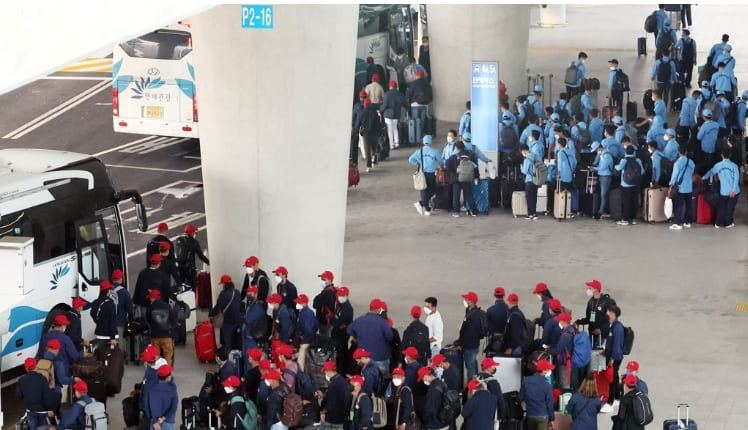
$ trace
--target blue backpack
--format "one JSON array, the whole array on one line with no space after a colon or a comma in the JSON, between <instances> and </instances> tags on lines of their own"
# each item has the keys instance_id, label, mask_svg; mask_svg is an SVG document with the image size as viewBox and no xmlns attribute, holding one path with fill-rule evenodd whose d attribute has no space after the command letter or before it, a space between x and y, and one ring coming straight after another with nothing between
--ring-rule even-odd
<instances>
[{"instance_id":1,"label":"blue backpack","mask_svg":"<svg viewBox=\"0 0 748 430\"><path fill-rule=\"evenodd\" d=\"M588 333L584 331L578 331L573 337L573 348L571 356L571 361L572 369L580 369L585 367L590 363L591 345L590 338Z\"/></svg>"}]
</instances>

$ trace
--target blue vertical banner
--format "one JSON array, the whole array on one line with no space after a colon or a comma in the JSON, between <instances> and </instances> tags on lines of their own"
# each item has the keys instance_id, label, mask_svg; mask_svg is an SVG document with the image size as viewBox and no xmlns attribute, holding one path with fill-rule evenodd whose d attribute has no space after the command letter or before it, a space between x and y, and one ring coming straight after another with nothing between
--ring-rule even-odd
<instances>
[{"instance_id":1,"label":"blue vertical banner","mask_svg":"<svg viewBox=\"0 0 748 430\"><path fill-rule=\"evenodd\" d=\"M496 163L498 162L498 146L499 86L499 73L498 62L473 61L471 76L471 128L472 142L483 152Z\"/></svg>"}]
</instances>

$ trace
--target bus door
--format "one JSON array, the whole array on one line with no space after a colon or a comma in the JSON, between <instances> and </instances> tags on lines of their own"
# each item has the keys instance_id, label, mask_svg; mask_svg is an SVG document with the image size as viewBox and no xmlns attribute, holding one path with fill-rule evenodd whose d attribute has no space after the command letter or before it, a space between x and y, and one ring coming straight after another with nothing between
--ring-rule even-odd
<instances>
[{"instance_id":1,"label":"bus door","mask_svg":"<svg viewBox=\"0 0 748 430\"><path fill-rule=\"evenodd\" d=\"M108 248L107 234L102 216L85 221L76 222L76 247L78 256L79 286L79 296L91 303L99 297L99 285L101 281L108 279L111 273L110 254Z\"/></svg>"}]
</instances>

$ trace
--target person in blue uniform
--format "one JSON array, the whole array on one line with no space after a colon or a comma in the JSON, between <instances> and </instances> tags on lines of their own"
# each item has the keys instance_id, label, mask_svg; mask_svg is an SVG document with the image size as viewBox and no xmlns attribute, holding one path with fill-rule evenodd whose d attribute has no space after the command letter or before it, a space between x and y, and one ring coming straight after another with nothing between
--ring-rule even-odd
<instances>
[{"instance_id":1,"label":"person in blue uniform","mask_svg":"<svg viewBox=\"0 0 748 430\"><path fill-rule=\"evenodd\" d=\"M734 213L740 194L740 175L738 166L730 160L731 150L727 147L722 149L721 156L723 160L717 163L703 176L702 180L707 180L713 176L718 176L720 189L715 224L715 228L730 228L734 227Z\"/></svg>"},{"instance_id":2,"label":"person in blue uniform","mask_svg":"<svg viewBox=\"0 0 748 430\"><path fill-rule=\"evenodd\" d=\"M351 402L351 395L348 384L343 376L338 373L335 361L328 361L323 365L322 370L329 384L322 403L321 420L336 429L342 430L348 416L348 407Z\"/></svg>"},{"instance_id":3,"label":"person in blue uniform","mask_svg":"<svg viewBox=\"0 0 748 430\"><path fill-rule=\"evenodd\" d=\"M57 428L59 430L75 429L86 428L86 421L85 406L92 402L93 400L88 394L88 385L82 380L75 383L73 386L75 397L78 399L66 413L61 418L61 420Z\"/></svg>"},{"instance_id":4,"label":"person in blue uniform","mask_svg":"<svg viewBox=\"0 0 748 430\"><path fill-rule=\"evenodd\" d=\"M468 398L463 407L461 414L464 420L464 425L466 429L492 429L495 422L496 410L496 399L484 386L480 381L473 379L468 382L467 388L468 392Z\"/></svg>"},{"instance_id":5,"label":"person in blue uniform","mask_svg":"<svg viewBox=\"0 0 748 430\"><path fill-rule=\"evenodd\" d=\"M536 364L536 373L529 376L524 377L522 383L520 391L520 401L524 401L526 405L527 426L531 429L535 429L548 428L555 418L554 403L551 385L546 380L546 376L547 378L556 367L547 360L539 360Z\"/></svg>"},{"instance_id":6,"label":"person in blue uniform","mask_svg":"<svg viewBox=\"0 0 748 430\"><path fill-rule=\"evenodd\" d=\"M571 430L597 430L597 416L601 409L601 400L598 396L596 380L587 377L581 384L578 392L573 393L571 398L566 407L566 411L572 418Z\"/></svg>"},{"instance_id":7,"label":"person in blue uniform","mask_svg":"<svg viewBox=\"0 0 748 430\"><path fill-rule=\"evenodd\" d=\"M507 412L504 403L502 388L497 378L496 379L497 367L500 365L492 358L486 357L481 363L482 372L478 374L478 379L483 382L486 386L487 391L491 393L495 397L496 403L496 415L497 419L502 419L506 418Z\"/></svg>"}]
</instances>

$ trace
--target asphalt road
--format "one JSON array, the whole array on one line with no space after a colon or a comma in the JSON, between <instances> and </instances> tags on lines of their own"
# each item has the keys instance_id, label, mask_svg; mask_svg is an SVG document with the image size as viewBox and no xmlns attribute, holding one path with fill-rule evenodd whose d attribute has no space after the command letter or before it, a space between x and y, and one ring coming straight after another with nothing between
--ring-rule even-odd
<instances>
[{"instance_id":1,"label":"asphalt road","mask_svg":"<svg viewBox=\"0 0 748 430\"><path fill-rule=\"evenodd\" d=\"M123 218L125 222L128 266L133 279L145 265L144 249L147 242L155 233L155 226L162 221L170 225L169 237L177 237L188 223L199 227L198 240L206 246L204 209L199 141L195 139L167 138L143 135L114 133L112 127L111 75L100 73L58 73L30 83L9 93L0 95L0 148L34 148L64 150L96 155L107 165L111 177L117 189L137 189L143 196L151 229L144 233L138 230L133 207L131 203L123 203ZM14 398L15 386L2 389L2 407L4 414L4 427L9 428L19 417L23 406Z\"/></svg>"}]
</instances>

